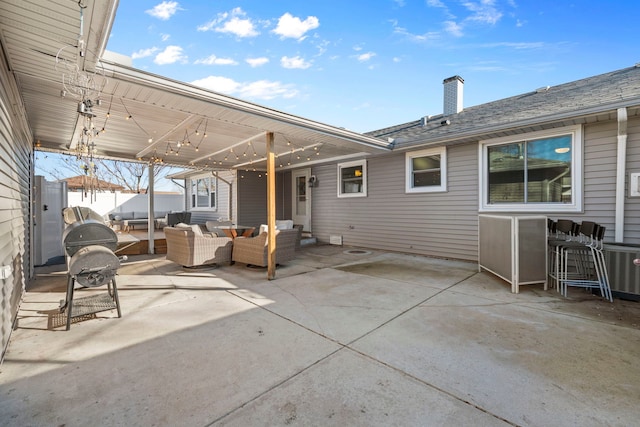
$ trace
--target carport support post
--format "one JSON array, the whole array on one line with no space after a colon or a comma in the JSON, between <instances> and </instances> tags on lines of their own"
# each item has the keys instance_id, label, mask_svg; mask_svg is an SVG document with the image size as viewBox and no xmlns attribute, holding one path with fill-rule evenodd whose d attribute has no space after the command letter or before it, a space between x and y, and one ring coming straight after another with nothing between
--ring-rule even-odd
<instances>
[{"instance_id":1,"label":"carport support post","mask_svg":"<svg viewBox=\"0 0 640 427\"><path fill-rule=\"evenodd\" d=\"M267 279L272 281L275 277L276 267L276 257L275 214L276 207L275 198L275 164L274 141L274 132L266 132L266 139L267 167L267 214L268 236L268 250Z\"/></svg>"},{"instance_id":2,"label":"carport support post","mask_svg":"<svg viewBox=\"0 0 640 427\"><path fill-rule=\"evenodd\" d=\"M148 188L147 192L148 200L148 254L154 254L155 250L154 245L155 218L154 214L155 210L154 205L155 205L154 194L154 165L151 161L148 166Z\"/></svg>"}]
</instances>

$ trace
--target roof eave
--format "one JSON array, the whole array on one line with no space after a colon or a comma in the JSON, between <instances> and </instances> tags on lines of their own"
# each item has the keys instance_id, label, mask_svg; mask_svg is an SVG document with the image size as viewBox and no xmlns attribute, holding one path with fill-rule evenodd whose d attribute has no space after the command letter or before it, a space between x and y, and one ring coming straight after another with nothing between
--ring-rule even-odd
<instances>
[{"instance_id":1,"label":"roof eave","mask_svg":"<svg viewBox=\"0 0 640 427\"><path fill-rule=\"evenodd\" d=\"M398 138L394 140L396 149L420 146L443 145L458 141L467 142L471 139L481 140L486 139L488 135L500 132L506 132L538 125L542 125L570 119L579 119L614 111L620 108L640 108L640 97L635 97L627 100L623 100L612 103L604 104L576 111L571 111L544 116L539 116L514 122L494 125L459 133L452 134L437 138L426 140L428 138L422 137L408 139Z\"/></svg>"}]
</instances>

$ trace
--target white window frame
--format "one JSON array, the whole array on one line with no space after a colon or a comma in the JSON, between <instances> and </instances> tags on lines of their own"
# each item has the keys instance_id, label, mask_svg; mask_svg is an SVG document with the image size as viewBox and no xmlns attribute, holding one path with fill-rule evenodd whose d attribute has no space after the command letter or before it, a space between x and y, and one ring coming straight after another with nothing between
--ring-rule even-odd
<instances>
[{"instance_id":1,"label":"white window frame","mask_svg":"<svg viewBox=\"0 0 640 427\"><path fill-rule=\"evenodd\" d=\"M553 129L510 136L481 141L479 145L479 212L511 212L542 213L583 212L583 130L581 125ZM572 169L571 176L572 204L561 203L511 203L489 204L487 185L489 181L488 147L495 145L513 143L564 135L572 135L571 160Z\"/></svg>"},{"instance_id":2,"label":"white window frame","mask_svg":"<svg viewBox=\"0 0 640 427\"><path fill-rule=\"evenodd\" d=\"M217 211L218 203L217 181L217 177L209 175L203 175L190 178L190 198L189 203L191 210L196 211ZM208 179L209 181L209 191L208 200L210 205L213 199L214 207L209 206L205 207L199 206L194 206L197 198L196 194L194 198L194 188L197 188L197 180Z\"/></svg>"},{"instance_id":3,"label":"white window frame","mask_svg":"<svg viewBox=\"0 0 640 427\"><path fill-rule=\"evenodd\" d=\"M405 193L411 193L442 192L447 192L447 166L446 147L437 147L418 151L408 152L405 155ZM440 168L441 180L440 185L413 187L413 159L419 157L433 156L434 155L440 155Z\"/></svg>"},{"instance_id":4,"label":"white window frame","mask_svg":"<svg viewBox=\"0 0 640 427\"><path fill-rule=\"evenodd\" d=\"M337 197L340 198L367 197L367 163L365 159L360 160L341 163L337 164ZM362 191L357 193L342 193L342 174L341 172L343 168L355 167L353 166L361 166L363 175L362 178Z\"/></svg>"}]
</instances>

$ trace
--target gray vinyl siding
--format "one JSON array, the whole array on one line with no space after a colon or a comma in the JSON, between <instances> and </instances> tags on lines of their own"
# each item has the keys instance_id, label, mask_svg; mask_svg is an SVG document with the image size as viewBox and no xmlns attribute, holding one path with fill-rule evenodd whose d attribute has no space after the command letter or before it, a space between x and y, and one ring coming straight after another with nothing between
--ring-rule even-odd
<instances>
[{"instance_id":1,"label":"gray vinyl siding","mask_svg":"<svg viewBox=\"0 0 640 427\"><path fill-rule=\"evenodd\" d=\"M640 173L640 118L635 118L629 119L628 126L627 153L626 162L627 171L626 178L626 186L625 190L627 195L625 205L625 243L629 243L640 244L640 197L628 197L629 191L629 173Z\"/></svg>"},{"instance_id":2,"label":"gray vinyl siding","mask_svg":"<svg viewBox=\"0 0 640 427\"><path fill-rule=\"evenodd\" d=\"M404 190L405 168L403 152L367 159L368 196L360 198L337 198L337 164L315 166L313 172L319 179L313 190L313 204L312 211L314 236L321 242L328 242L333 235L342 236L344 245L405 252L440 257L477 261L477 224L479 199L478 176L478 148L476 144L452 146L447 148L448 174L447 192L406 194ZM547 213L551 219L565 218L577 221L590 220L602 224L607 228L605 241L613 241L615 233L615 194L617 162L617 122L613 120L586 125L583 134L583 212L572 214ZM640 198L628 198L629 172L640 172L640 118L634 117L629 120L627 148L627 168L625 214L625 243L640 244Z\"/></svg>"},{"instance_id":3,"label":"gray vinyl siding","mask_svg":"<svg viewBox=\"0 0 640 427\"><path fill-rule=\"evenodd\" d=\"M313 202L312 213L314 235L322 242L328 242L331 235L342 235L344 245L355 246L466 260L477 260L478 172L477 146L472 144L447 148L448 168L448 191L440 193L405 193L405 153L397 153L367 159L368 196L359 198L337 198L337 168L335 164L315 167L312 173L318 177L318 185L313 188L312 198Z\"/></svg>"},{"instance_id":4,"label":"gray vinyl siding","mask_svg":"<svg viewBox=\"0 0 640 427\"><path fill-rule=\"evenodd\" d=\"M0 362L4 356L26 284L33 276L33 269L31 265L31 225L31 202L32 152L31 137L22 108L15 108L21 104L13 76L8 73L4 56L0 49L0 79L3 83L0 87L0 266L10 266L12 272L7 279L0 279L2 299L0 306Z\"/></svg>"},{"instance_id":5,"label":"gray vinyl siding","mask_svg":"<svg viewBox=\"0 0 640 427\"><path fill-rule=\"evenodd\" d=\"M238 172L238 182L237 186L238 194L238 224L248 226L258 226L266 221L267 216L266 211L267 202L266 179L264 172L260 173L256 172Z\"/></svg>"},{"instance_id":6,"label":"gray vinyl siding","mask_svg":"<svg viewBox=\"0 0 640 427\"><path fill-rule=\"evenodd\" d=\"M616 192L617 148L617 122L611 121L601 124L585 125L584 130L584 181L583 185L584 203L584 214L573 217L565 216L576 221L589 220L606 226L605 240L612 241L614 236Z\"/></svg>"},{"instance_id":7,"label":"gray vinyl siding","mask_svg":"<svg viewBox=\"0 0 640 427\"><path fill-rule=\"evenodd\" d=\"M262 224L266 224L267 220L267 182L265 172L258 172L246 171L238 173L238 224L257 227ZM291 171L281 172L276 174L276 219L287 219L291 217Z\"/></svg>"},{"instance_id":8,"label":"gray vinyl siding","mask_svg":"<svg viewBox=\"0 0 640 427\"><path fill-rule=\"evenodd\" d=\"M548 217L553 219L564 218L580 222L584 220L596 222L606 226L605 241L613 243L615 234L616 184L617 168L617 122L613 120L584 126L583 157L583 212L575 214L563 214L549 213ZM640 208L640 199L628 197L628 183L629 173L637 167L640 154L639 127L640 119L632 118L629 122L628 131L629 135L627 143L627 169L625 191L625 228L624 243L640 244L640 230L638 226L638 216Z\"/></svg>"}]
</instances>

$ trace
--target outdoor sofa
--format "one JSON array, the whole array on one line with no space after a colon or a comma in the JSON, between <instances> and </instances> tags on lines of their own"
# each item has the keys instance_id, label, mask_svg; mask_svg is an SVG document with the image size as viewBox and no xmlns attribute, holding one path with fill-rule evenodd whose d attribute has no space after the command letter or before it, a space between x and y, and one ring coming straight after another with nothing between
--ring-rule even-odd
<instances>
[{"instance_id":1,"label":"outdoor sofa","mask_svg":"<svg viewBox=\"0 0 640 427\"><path fill-rule=\"evenodd\" d=\"M190 267L205 266L214 264L231 263L232 255L233 239L226 237L219 237L214 234L203 232L201 226L197 225L177 224L176 227L164 227L163 230L165 234L167 249L166 259L167 259L185 267Z\"/></svg>"},{"instance_id":2,"label":"outdoor sofa","mask_svg":"<svg viewBox=\"0 0 640 427\"><path fill-rule=\"evenodd\" d=\"M148 211L127 211L125 212L115 212L108 214L111 227L117 226L124 231L129 231L129 229L134 229L136 225L146 227L148 223ZM166 226L172 226L181 222L189 223L191 212L158 211L154 213L154 226L157 230Z\"/></svg>"},{"instance_id":3,"label":"outdoor sofa","mask_svg":"<svg viewBox=\"0 0 640 427\"><path fill-rule=\"evenodd\" d=\"M232 261L237 262L244 263L248 265L266 267L268 264L268 232L262 232L258 236L247 238L240 237L235 239L233 243L233 250ZM283 264L295 258L296 252L296 248L300 233L299 230L295 229L276 230L276 264Z\"/></svg>"}]
</instances>

